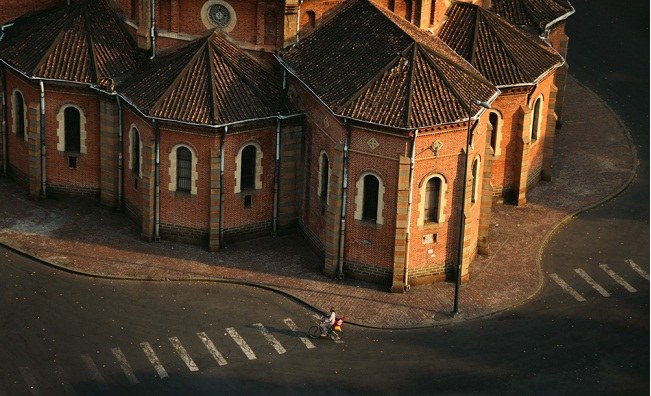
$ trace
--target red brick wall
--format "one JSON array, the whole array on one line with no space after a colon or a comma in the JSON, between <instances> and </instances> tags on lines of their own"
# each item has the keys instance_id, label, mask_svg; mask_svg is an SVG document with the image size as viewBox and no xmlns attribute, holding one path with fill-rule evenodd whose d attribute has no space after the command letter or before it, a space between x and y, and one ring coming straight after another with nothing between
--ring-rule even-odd
<instances>
[{"instance_id":1,"label":"red brick wall","mask_svg":"<svg viewBox=\"0 0 651 396\"><path fill-rule=\"evenodd\" d=\"M129 166L130 146L130 132L132 124L134 123L140 135L141 143L141 148L147 145L154 146L154 134L153 129L149 122L139 116L139 114L125 106L123 109L123 132L122 130L123 140L122 148L123 154L123 199L128 210L135 210L136 212L129 215L140 215L142 212L143 198L143 187L141 178L131 170ZM144 157L140 159L144 162ZM138 219L139 224L142 219Z\"/></svg>"},{"instance_id":2,"label":"red brick wall","mask_svg":"<svg viewBox=\"0 0 651 396\"><path fill-rule=\"evenodd\" d=\"M6 85L5 89L7 112L7 140L8 164L11 171L20 179L27 178L29 172L28 153L27 130L29 126L26 124L25 140L18 139L13 132L14 117L13 116L12 97L14 89L19 89L24 99L25 103L24 110L27 116L29 104L34 104L38 105L40 100L40 91L38 85L32 84L18 77L12 73L6 70Z\"/></svg>"},{"instance_id":3,"label":"red brick wall","mask_svg":"<svg viewBox=\"0 0 651 396\"><path fill-rule=\"evenodd\" d=\"M12 0L0 0L0 25L2 25L27 13L27 12L41 10L57 6L58 5L65 4L65 0L22 0L18 1Z\"/></svg>"},{"instance_id":4,"label":"red brick wall","mask_svg":"<svg viewBox=\"0 0 651 396\"><path fill-rule=\"evenodd\" d=\"M538 131L538 137L537 142L532 144L530 155L530 161L527 185L536 185L540 179L540 173L542 166L545 145L544 143L546 135L548 115L549 111L554 111L549 109L549 104L551 87L554 79L553 73L543 80L532 94L529 106L533 107L534 101L541 95L543 100L540 117L542 117Z\"/></svg>"}]
</instances>

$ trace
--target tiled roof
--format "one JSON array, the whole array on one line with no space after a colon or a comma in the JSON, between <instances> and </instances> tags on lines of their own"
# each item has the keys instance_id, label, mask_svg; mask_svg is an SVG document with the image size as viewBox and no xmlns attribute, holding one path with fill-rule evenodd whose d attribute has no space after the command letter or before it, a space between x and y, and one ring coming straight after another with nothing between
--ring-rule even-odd
<instances>
[{"instance_id":1,"label":"tiled roof","mask_svg":"<svg viewBox=\"0 0 651 396\"><path fill-rule=\"evenodd\" d=\"M46 10L24 16L15 20L13 26L8 27L4 36L0 43L0 58L14 68L31 77L71 81L94 84L106 78L112 78L128 72L137 66L139 57L136 44L107 0L86 0L67 6Z\"/></svg>"},{"instance_id":2,"label":"tiled roof","mask_svg":"<svg viewBox=\"0 0 651 396\"><path fill-rule=\"evenodd\" d=\"M535 29L538 34L543 33L549 23L565 18L572 14L574 10L568 0L492 0L491 9L496 13L515 25L521 27L531 27Z\"/></svg>"},{"instance_id":3,"label":"tiled roof","mask_svg":"<svg viewBox=\"0 0 651 396\"><path fill-rule=\"evenodd\" d=\"M118 92L145 114L152 117L208 125L224 125L238 122L275 116L280 113L286 114L290 111L281 105L280 79L266 70L255 60L226 39L225 33L216 32L196 40L186 46L160 55L139 69L125 81L118 86Z\"/></svg>"},{"instance_id":4,"label":"tiled roof","mask_svg":"<svg viewBox=\"0 0 651 396\"><path fill-rule=\"evenodd\" d=\"M527 84L531 84L552 69L564 63L562 57L541 39L515 27L493 13L475 5L467 3L454 2L447 12L447 19L438 36L474 66L487 78L499 87Z\"/></svg>"},{"instance_id":5,"label":"tiled roof","mask_svg":"<svg viewBox=\"0 0 651 396\"><path fill-rule=\"evenodd\" d=\"M280 54L281 62L307 86L335 114L368 122L399 128L409 129L435 126L467 119L469 96L473 96L483 101L488 101L497 93L497 89L462 58L436 37L419 29L388 11L382 9L365 0L351 0L340 5L333 15L298 43ZM473 108L473 113L480 108Z\"/></svg>"}]
</instances>

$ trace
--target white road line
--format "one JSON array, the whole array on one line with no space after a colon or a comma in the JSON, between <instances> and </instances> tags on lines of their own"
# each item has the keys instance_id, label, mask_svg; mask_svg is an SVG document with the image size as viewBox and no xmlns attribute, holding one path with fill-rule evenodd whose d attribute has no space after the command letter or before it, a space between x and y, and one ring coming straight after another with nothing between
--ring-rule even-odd
<instances>
[{"instance_id":1,"label":"white road line","mask_svg":"<svg viewBox=\"0 0 651 396\"><path fill-rule=\"evenodd\" d=\"M278 354L282 354L286 353L286 350L274 336L260 323L256 323L252 325L257 328L263 335L269 344L276 350Z\"/></svg>"},{"instance_id":2,"label":"white road line","mask_svg":"<svg viewBox=\"0 0 651 396\"><path fill-rule=\"evenodd\" d=\"M618 283L626 289L627 291L632 292L636 292L637 290L622 278L609 268L609 266L605 264L601 264L599 267Z\"/></svg>"},{"instance_id":3,"label":"white road line","mask_svg":"<svg viewBox=\"0 0 651 396\"><path fill-rule=\"evenodd\" d=\"M199 369L195 363L189 355L186 350L182 345L180 341L177 337L170 337L169 340L175 349L177 353L184 362L190 371L198 371Z\"/></svg>"},{"instance_id":4,"label":"white road line","mask_svg":"<svg viewBox=\"0 0 651 396\"><path fill-rule=\"evenodd\" d=\"M132 385L138 384L139 382L127 360L120 348L112 348L111 350L113 354L116 358L121 368L128 380Z\"/></svg>"},{"instance_id":5,"label":"white road line","mask_svg":"<svg viewBox=\"0 0 651 396\"><path fill-rule=\"evenodd\" d=\"M228 365L225 359L217 349L214 344L204 331L196 334L197 335L220 366Z\"/></svg>"},{"instance_id":6,"label":"white road line","mask_svg":"<svg viewBox=\"0 0 651 396\"><path fill-rule=\"evenodd\" d=\"M107 384L105 380L99 371L96 365L92 359L88 354L82 354L81 359L83 360L90 372L93 380L95 381L101 390L107 390Z\"/></svg>"},{"instance_id":7,"label":"white road line","mask_svg":"<svg viewBox=\"0 0 651 396\"><path fill-rule=\"evenodd\" d=\"M155 352L151 346L148 342L143 342L139 344L144 353L154 368L161 379L167 378L168 374L161 363Z\"/></svg>"},{"instance_id":8,"label":"white road line","mask_svg":"<svg viewBox=\"0 0 651 396\"><path fill-rule=\"evenodd\" d=\"M291 319L287 318L288 319L284 319L284 323L290 328L295 336L299 337L299 338L308 349L316 348L315 347L315 345L307 338L300 335L298 327L296 325Z\"/></svg>"},{"instance_id":9,"label":"white road line","mask_svg":"<svg viewBox=\"0 0 651 396\"><path fill-rule=\"evenodd\" d=\"M34 376L31 371L28 367L20 367L19 370L28 387L31 394L34 395L39 395L40 391L38 385Z\"/></svg>"},{"instance_id":10,"label":"white road line","mask_svg":"<svg viewBox=\"0 0 651 396\"><path fill-rule=\"evenodd\" d=\"M65 395L77 395L74 389L70 383L65 372L63 368L59 362L53 361L54 368L54 372L56 377L59 384L63 387Z\"/></svg>"},{"instance_id":11,"label":"white road line","mask_svg":"<svg viewBox=\"0 0 651 396\"><path fill-rule=\"evenodd\" d=\"M648 273L647 273L634 262L633 260L629 259L627 260L625 260L631 267L634 270L641 276L647 280L647 281L650 280L649 275Z\"/></svg>"},{"instance_id":12,"label":"white road line","mask_svg":"<svg viewBox=\"0 0 651 396\"><path fill-rule=\"evenodd\" d=\"M611 295L610 294L583 270L579 268L578 268L574 271L581 277L604 297L608 297Z\"/></svg>"},{"instance_id":13,"label":"white road line","mask_svg":"<svg viewBox=\"0 0 651 396\"><path fill-rule=\"evenodd\" d=\"M548 275L565 291L565 292L569 294L573 297L578 301L581 302L585 302L586 300L585 298L581 296L578 292L573 289L555 273L553 273Z\"/></svg>"},{"instance_id":14,"label":"white road line","mask_svg":"<svg viewBox=\"0 0 651 396\"><path fill-rule=\"evenodd\" d=\"M234 341L237 344L247 357L250 360L256 359L256 356L252 350L246 342L238 333L234 328L227 328L226 331Z\"/></svg>"}]
</instances>

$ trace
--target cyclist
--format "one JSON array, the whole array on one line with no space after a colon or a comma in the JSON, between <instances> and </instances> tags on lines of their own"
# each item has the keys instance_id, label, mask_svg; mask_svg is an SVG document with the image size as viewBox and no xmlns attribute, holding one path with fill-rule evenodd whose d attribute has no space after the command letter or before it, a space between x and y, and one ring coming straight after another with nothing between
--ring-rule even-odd
<instances>
[{"instance_id":1,"label":"cyclist","mask_svg":"<svg viewBox=\"0 0 651 396\"><path fill-rule=\"evenodd\" d=\"M335 324L336 319L336 315L335 308L331 306L330 310L330 314L328 318L324 316L324 320L322 321L321 326L322 335L327 335L332 329Z\"/></svg>"}]
</instances>

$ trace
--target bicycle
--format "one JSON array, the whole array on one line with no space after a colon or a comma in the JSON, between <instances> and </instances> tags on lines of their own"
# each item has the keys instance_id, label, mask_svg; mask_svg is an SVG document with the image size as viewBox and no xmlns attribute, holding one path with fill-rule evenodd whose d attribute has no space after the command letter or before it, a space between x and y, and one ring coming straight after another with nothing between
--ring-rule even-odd
<instances>
[{"instance_id":1,"label":"bicycle","mask_svg":"<svg viewBox=\"0 0 651 396\"><path fill-rule=\"evenodd\" d=\"M320 338L322 335L327 336L333 340L333 341L337 341L341 339L343 320L343 318L336 318L334 326L328 326L324 335L323 331L323 327L320 325L328 318L323 318L322 321L315 320L315 325L311 326L308 330L308 334L310 338L315 339Z\"/></svg>"}]
</instances>

